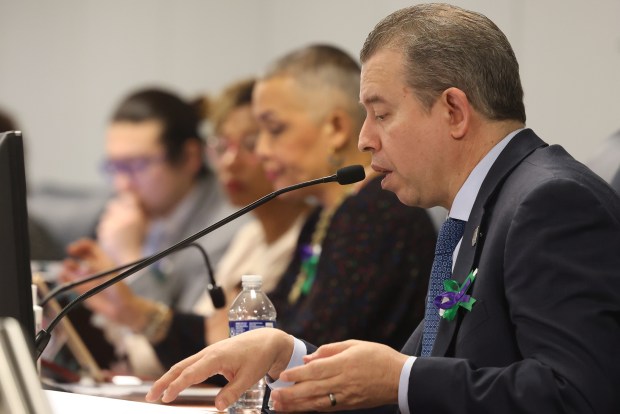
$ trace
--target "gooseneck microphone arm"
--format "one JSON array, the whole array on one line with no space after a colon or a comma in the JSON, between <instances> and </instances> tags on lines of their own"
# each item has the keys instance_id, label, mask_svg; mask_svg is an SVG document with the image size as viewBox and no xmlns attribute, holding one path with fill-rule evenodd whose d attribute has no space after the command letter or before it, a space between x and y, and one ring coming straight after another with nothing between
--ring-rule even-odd
<instances>
[{"instance_id":1,"label":"gooseneck microphone arm","mask_svg":"<svg viewBox=\"0 0 620 414\"><path fill-rule=\"evenodd\" d=\"M43 307L52 299L76 287L118 272L136 265L150 257L147 257L104 271L91 275L79 280L62 284L57 286L53 289L40 301L39 305ZM213 269L207 254L203 247L197 243L189 243L186 247L196 247L200 252L204 260L209 280L207 290L212 300L214 307L218 309L224 307L225 303L225 296L222 289L215 282Z\"/></svg>"},{"instance_id":2,"label":"gooseneck microphone arm","mask_svg":"<svg viewBox=\"0 0 620 414\"><path fill-rule=\"evenodd\" d=\"M101 272L96 273L76 281L61 284L50 290L48 294L43 297L38 304L43 307L51 300L60 295L78 286L123 270L140 263L144 258L138 260Z\"/></svg>"},{"instance_id":3,"label":"gooseneck microphone arm","mask_svg":"<svg viewBox=\"0 0 620 414\"><path fill-rule=\"evenodd\" d=\"M209 282L206 289L209 294L214 307L214 308L219 309L223 308L226 304L226 300L224 292L222 288L218 285L216 283L214 276L214 272L207 254L204 248L200 244L193 242L186 247L193 247L197 248L203 257L205 264L207 268L207 272L209 276Z\"/></svg>"},{"instance_id":4,"label":"gooseneck microphone arm","mask_svg":"<svg viewBox=\"0 0 620 414\"><path fill-rule=\"evenodd\" d=\"M35 342L36 357L39 358L51 338L51 333L62 318L76 306L85 300L123 279L152 264L164 257L182 248L263 204L284 193L310 186L323 183L336 182L342 185L352 184L365 178L364 168L360 165L354 165L339 169L336 174L329 176L300 183L280 189L266 195L245 207L204 229L168 248L141 261L134 266L77 297L64 307L45 329L40 330L36 335Z\"/></svg>"}]
</instances>

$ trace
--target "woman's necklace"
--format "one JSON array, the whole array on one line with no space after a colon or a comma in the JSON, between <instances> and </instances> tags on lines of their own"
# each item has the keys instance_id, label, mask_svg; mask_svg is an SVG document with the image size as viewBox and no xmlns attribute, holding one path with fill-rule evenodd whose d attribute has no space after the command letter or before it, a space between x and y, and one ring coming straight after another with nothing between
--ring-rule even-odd
<instances>
[{"instance_id":1,"label":"woman's necklace","mask_svg":"<svg viewBox=\"0 0 620 414\"><path fill-rule=\"evenodd\" d=\"M289 304L295 304L301 296L307 295L310 291L316 277L316 273L322 249L322 245L335 212L349 195L353 192L352 188L344 192L336 204L329 208L324 208L321 212L318 220L312 235L310 244L306 244L301 247L301 262L300 271L297 276L297 278L290 291L288 297Z\"/></svg>"}]
</instances>

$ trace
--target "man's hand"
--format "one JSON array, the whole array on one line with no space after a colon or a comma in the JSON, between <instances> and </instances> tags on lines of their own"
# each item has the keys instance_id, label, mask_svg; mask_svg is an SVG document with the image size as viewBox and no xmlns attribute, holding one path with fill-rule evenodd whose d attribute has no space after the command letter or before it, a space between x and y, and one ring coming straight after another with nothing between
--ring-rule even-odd
<instances>
[{"instance_id":1,"label":"man's hand","mask_svg":"<svg viewBox=\"0 0 620 414\"><path fill-rule=\"evenodd\" d=\"M86 300L85 305L95 312L103 315L110 320L127 325L138 331L146 322L146 316L149 310L156 305L147 303L147 301L136 296L124 282L119 282ZM116 265L93 239L81 239L70 244L67 249L70 258L65 259L58 279L63 282L71 282L80 280L88 276L116 267ZM110 276L77 286L73 289L81 294L91 289L116 275L112 274Z\"/></svg>"},{"instance_id":2,"label":"man's hand","mask_svg":"<svg viewBox=\"0 0 620 414\"><path fill-rule=\"evenodd\" d=\"M358 409L398 403L398 387L401 370L408 357L387 346L373 343L352 340L323 346L314 353L304 358L305 365L282 372L279 379L297 383L291 387L274 390L271 395L276 411L328 411ZM337 403L333 406L329 396L331 392Z\"/></svg>"},{"instance_id":3,"label":"man's hand","mask_svg":"<svg viewBox=\"0 0 620 414\"><path fill-rule=\"evenodd\" d=\"M134 261L141 257L143 245L147 227L147 217L143 210L137 197L130 193L124 193L109 201L99 223L97 230L97 238L102 247L106 252L117 263L126 263Z\"/></svg>"},{"instance_id":4,"label":"man's hand","mask_svg":"<svg viewBox=\"0 0 620 414\"><path fill-rule=\"evenodd\" d=\"M116 267L116 263L103 251L96 241L91 239L83 238L69 244L67 250L68 258L64 260L60 277L63 282L78 280L90 275L97 273ZM102 282L97 281L90 284L82 286L76 289L80 294Z\"/></svg>"},{"instance_id":5,"label":"man's hand","mask_svg":"<svg viewBox=\"0 0 620 414\"><path fill-rule=\"evenodd\" d=\"M178 363L159 379L154 384L146 397L146 401L153 402L161 398L163 402L172 402L182 390L194 384L200 383L213 375L221 374L230 382L216 395L215 404L218 410L224 410L239 398L241 394L261 379L268 373L273 378L277 378L282 370L287 366L293 351L294 345L293 338L282 331L271 328L261 328L218 342L207 347L200 352Z\"/></svg>"}]
</instances>

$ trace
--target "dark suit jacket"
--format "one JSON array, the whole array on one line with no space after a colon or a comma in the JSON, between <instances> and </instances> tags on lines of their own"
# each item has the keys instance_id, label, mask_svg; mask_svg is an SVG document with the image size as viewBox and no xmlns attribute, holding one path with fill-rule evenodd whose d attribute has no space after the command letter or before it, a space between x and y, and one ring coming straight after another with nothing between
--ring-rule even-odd
<instances>
[{"instance_id":1,"label":"dark suit jacket","mask_svg":"<svg viewBox=\"0 0 620 414\"><path fill-rule=\"evenodd\" d=\"M607 184L557 146L548 146L529 129L516 135L496 161L483 183L472 210L455 265L453 277L461 283L473 268L479 268L470 292L477 300L471 312L460 309L457 318L450 322L442 318L432 357L416 359L411 372L408 396L411 413L620 413L620 200ZM419 355L422 329L419 325L402 350L406 354Z\"/></svg>"}]
</instances>

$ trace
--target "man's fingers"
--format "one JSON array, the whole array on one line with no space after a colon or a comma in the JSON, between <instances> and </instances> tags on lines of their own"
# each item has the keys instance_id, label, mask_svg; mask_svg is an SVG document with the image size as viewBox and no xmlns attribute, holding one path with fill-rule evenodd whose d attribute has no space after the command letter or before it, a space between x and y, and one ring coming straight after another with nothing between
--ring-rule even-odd
<instances>
[{"instance_id":1,"label":"man's fingers","mask_svg":"<svg viewBox=\"0 0 620 414\"><path fill-rule=\"evenodd\" d=\"M321 412L325 412L330 410L329 396L324 396L322 397L316 397L305 399L301 399L297 400L293 403L277 401L273 400L273 405L274 411L281 412L287 412L304 411L310 412L314 411Z\"/></svg>"},{"instance_id":2,"label":"man's fingers","mask_svg":"<svg viewBox=\"0 0 620 414\"><path fill-rule=\"evenodd\" d=\"M160 399L163 393L170 383L178 377L182 371L182 368L178 366L180 364L176 364L160 378L156 381L154 383L149 391L145 397L148 402L152 402L156 401Z\"/></svg>"},{"instance_id":3,"label":"man's fingers","mask_svg":"<svg viewBox=\"0 0 620 414\"><path fill-rule=\"evenodd\" d=\"M337 385L338 381L341 376L341 365L338 361L339 355L333 357L317 359L308 364L285 371L280 377L286 381L294 382L295 384L290 387L278 389L272 392L272 399L279 402L284 408L284 412L303 402L305 409L320 410L325 409L323 397L327 396L341 386Z\"/></svg>"},{"instance_id":4,"label":"man's fingers","mask_svg":"<svg viewBox=\"0 0 620 414\"><path fill-rule=\"evenodd\" d=\"M224 410L236 401L241 395L243 393L255 384L251 379L244 375L237 375L234 381L230 381L231 378L226 375L226 373L222 373L229 381L229 383L223 387L216 397L215 402L216 408L219 410Z\"/></svg>"},{"instance_id":5,"label":"man's fingers","mask_svg":"<svg viewBox=\"0 0 620 414\"><path fill-rule=\"evenodd\" d=\"M200 359L202 353L198 353L176 364L172 367L159 379L153 384L146 396L146 401L153 402L159 400L166 389L171 383L179 377L185 368L191 365Z\"/></svg>"},{"instance_id":6,"label":"man's fingers","mask_svg":"<svg viewBox=\"0 0 620 414\"><path fill-rule=\"evenodd\" d=\"M304 357L304 363L308 363L314 360L322 358L326 358L335 355L344 351L354 345L357 341L343 341L345 342L340 342L324 345L320 347L313 353Z\"/></svg>"},{"instance_id":7,"label":"man's fingers","mask_svg":"<svg viewBox=\"0 0 620 414\"><path fill-rule=\"evenodd\" d=\"M283 403L292 403L301 400L311 399L320 396L327 395L332 391L333 383L332 378L323 379L297 383L290 387L279 388L273 391L271 395L273 400Z\"/></svg>"},{"instance_id":8,"label":"man's fingers","mask_svg":"<svg viewBox=\"0 0 620 414\"><path fill-rule=\"evenodd\" d=\"M162 397L162 402L167 403L175 400L180 392L192 385L200 383L210 376L201 374L201 370L195 368L195 364L188 367L184 370L181 373L176 379L172 381L164 391Z\"/></svg>"},{"instance_id":9,"label":"man's fingers","mask_svg":"<svg viewBox=\"0 0 620 414\"><path fill-rule=\"evenodd\" d=\"M295 394L296 398L289 398L281 393L280 392L276 398L272 392L272 398L275 411L289 412L296 411L322 411L320 412L331 411L342 409L337 405L338 393L327 391L319 391L316 389L310 396L302 397L296 392ZM333 405L332 401L336 401L336 405ZM279 391L284 391L284 389L280 389ZM332 398L329 397L331 393Z\"/></svg>"},{"instance_id":10,"label":"man's fingers","mask_svg":"<svg viewBox=\"0 0 620 414\"><path fill-rule=\"evenodd\" d=\"M80 263L74 259L68 258L64 259L62 264L63 266L61 270L60 277L69 280L73 279L76 273L80 272Z\"/></svg>"},{"instance_id":11,"label":"man's fingers","mask_svg":"<svg viewBox=\"0 0 620 414\"><path fill-rule=\"evenodd\" d=\"M312 360L311 360L304 365L287 370L281 373L280 378L284 381L297 383L309 380L316 380L329 378L337 375L340 371L340 366L337 362L338 355L326 357L322 357Z\"/></svg>"},{"instance_id":12,"label":"man's fingers","mask_svg":"<svg viewBox=\"0 0 620 414\"><path fill-rule=\"evenodd\" d=\"M96 244L94 240L86 238L82 238L70 243L67 247L67 253L71 256L76 256L80 257L86 254L89 254Z\"/></svg>"}]
</instances>

